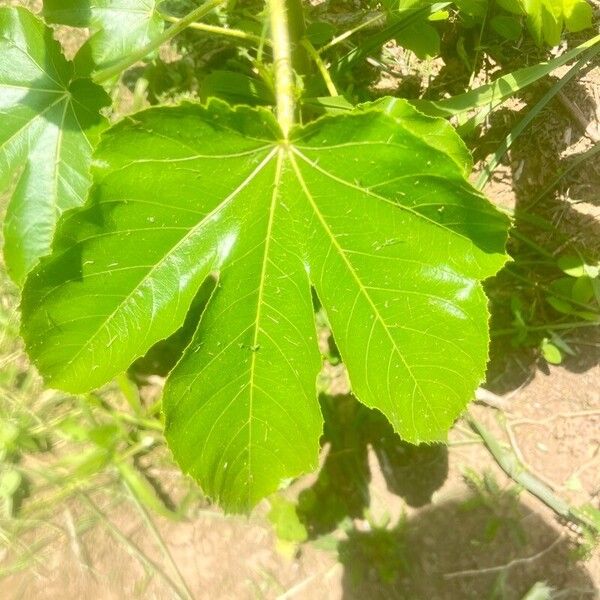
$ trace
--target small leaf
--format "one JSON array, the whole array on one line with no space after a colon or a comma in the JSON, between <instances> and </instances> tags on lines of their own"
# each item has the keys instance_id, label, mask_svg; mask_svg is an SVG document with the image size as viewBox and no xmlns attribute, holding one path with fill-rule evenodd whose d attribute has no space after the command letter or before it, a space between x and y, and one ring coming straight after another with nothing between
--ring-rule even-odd
<instances>
[{"instance_id":1,"label":"small leaf","mask_svg":"<svg viewBox=\"0 0 600 600\"><path fill-rule=\"evenodd\" d=\"M442 440L481 382L487 359L487 301L480 283L504 265L507 219L467 182L456 158L464 151L458 136L452 145L446 124L437 126L443 142L437 142L420 115L409 112L401 118L373 109L322 119L294 130L291 140L283 141L273 114L264 109L235 109L213 100L207 107L193 104L151 109L121 121L106 134L97 155L96 183L86 208L65 215L53 251L29 278L23 296L23 332L30 354L51 385L78 392L106 383L155 343L179 329L203 280L218 272L218 282L192 341L167 380L163 398L167 441L182 468L199 480L205 492L230 510L245 511L278 488L282 480L316 468L322 421L316 395L316 379L320 369L311 287L324 307L356 396L366 405L380 410L408 442Z\"/></svg>"},{"instance_id":2,"label":"small leaf","mask_svg":"<svg viewBox=\"0 0 600 600\"><path fill-rule=\"evenodd\" d=\"M308 533L305 526L300 520L296 511L296 505L278 494L274 494L269 500L271 505L268 518L274 527L277 537L282 540L289 542L298 543L304 542L308 537Z\"/></svg>"},{"instance_id":3,"label":"small leaf","mask_svg":"<svg viewBox=\"0 0 600 600\"><path fill-rule=\"evenodd\" d=\"M593 300L594 296L594 287L592 278L586 276L582 277L578 277L572 284L571 297L577 302L585 304Z\"/></svg>"},{"instance_id":4,"label":"small leaf","mask_svg":"<svg viewBox=\"0 0 600 600\"><path fill-rule=\"evenodd\" d=\"M562 356L561 352L556 345L546 338L542 342L541 348L542 354L545 360L550 363L557 365L562 363Z\"/></svg>"},{"instance_id":5,"label":"small leaf","mask_svg":"<svg viewBox=\"0 0 600 600\"><path fill-rule=\"evenodd\" d=\"M422 60L433 57L438 55L440 50L440 37L436 29L425 21L421 21L404 29L396 35L396 41L402 46L414 52L415 55Z\"/></svg>"},{"instance_id":6,"label":"small leaf","mask_svg":"<svg viewBox=\"0 0 600 600\"><path fill-rule=\"evenodd\" d=\"M573 305L569 302L563 299L552 296L547 296L547 302L558 312L564 314L574 314L576 310Z\"/></svg>"},{"instance_id":7,"label":"small leaf","mask_svg":"<svg viewBox=\"0 0 600 600\"><path fill-rule=\"evenodd\" d=\"M572 277L581 277L586 275L585 262L581 256L577 255L564 255L558 258L557 263L558 267L566 274Z\"/></svg>"},{"instance_id":8,"label":"small leaf","mask_svg":"<svg viewBox=\"0 0 600 600\"><path fill-rule=\"evenodd\" d=\"M306 32L306 36L313 45L317 47L324 45L332 39L335 33L335 27L330 23L323 21L318 21L308 24Z\"/></svg>"},{"instance_id":9,"label":"small leaf","mask_svg":"<svg viewBox=\"0 0 600 600\"><path fill-rule=\"evenodd\" d=\"M482 19L486 15L488 8L488 4L487 0L456 0L455 3L459 9L462 15L463 13L471 17L476 17Z\"/></svg>"},{"instance_id":10,"label":"small leaf","mask_svg":"<svg viewBox=\"0 0 600 600\"><path fill-rule=\"evenodd\" d=\"M87 80L73 79L73 67L62 55L59 44L53 39L51 30L27 10L20 8L0 8L0 192L13 189L4 224L4 256L9 273L16 283L22 283L27 273L49 250L58 216L64 211L83 204L90 182L88 173L92 151L105 124L98 111L111 101L100 87Z\"/></svg>"},{"instance_id":11,"label":"small leaf","mask_svg":"<svg viewBox=\"0 0 600 600\"><path fill-rule=\"evenodd\" d=\"M48 23L68 25L75 27L87 27L91 29L92 35L79 51L75 59L78 74L87 75L93 70L114 64L121 58L144 47L162 32L164 25L164 20L156 9L157 4L156 0L44 0L43 15Z\"/></svg>"}]
</instances>

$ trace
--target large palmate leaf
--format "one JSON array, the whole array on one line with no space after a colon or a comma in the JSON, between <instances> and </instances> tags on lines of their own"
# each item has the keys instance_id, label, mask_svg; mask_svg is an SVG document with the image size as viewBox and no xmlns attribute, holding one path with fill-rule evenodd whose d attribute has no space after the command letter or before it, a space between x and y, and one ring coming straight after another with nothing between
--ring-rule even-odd
<instances>
[{"instance_id":1,"label":"large palmate leaf","mask_svg":"<svg viewBox=\"0 0 600 600\"><path fill-rule=\"evenodd\" d=\"M12 193L4 227L6 263L11 276L20 283L38 259L49 251L58 215L65 210L82 204L90 184L88 171L93 147L105 122L99 114L100 108L111 101L103 90L88 80L73 80L73 66L63 56L49 29L27 10L16 8L0 8L0 192L10 189Z\"/></svg>"},{"instance_id":2,"label":"large palmate leaf","mask_svg":"<svg viewBox=\"0 0 600 600\"><path fill-rule=\"evenodd\" d=\"M82 73L89 73L92 68L106 67L119 59L144 47L162 32L164 25L164 20L156 9L157 0L44 0L44 17L48 22L79 27L89 27L93 34L83 46L75 59L78 71Z\"/></svg>"},{"instance_id":3,"label":"large palmate leaf","mask_svg":"<svg viewBox=\"0 0 600 600\"><path fill-rule=\"evenodd\" d=\"M97 155L97 181L87 207L65 216L53 252L29 278L23 297L24 335L31 355L50 384L71 391L83 391L108 381L156 342L179 328L202 281L216 273L219 281L193 339L168 380L163 398L168 441L181 467L199 480L205 492L232 510L244 510L278 487L282 480L315 467L322 422L314 389L321 362L316 342L311 286L325 308L355 393L364 404L379 409L407 441L441 440L482 379L487 357L487 307L480 281L494 274L505 261L506 219L464 180L463 144L447 125L425 118L409 107L390 106L390 114L365 108L355 114L325 118L294 131L290 142L283 142L273 115L264 109L231 109L218 101L206 107L191 104L147 110L121 122L106 134Z\"/></svg>"}]
</instances>

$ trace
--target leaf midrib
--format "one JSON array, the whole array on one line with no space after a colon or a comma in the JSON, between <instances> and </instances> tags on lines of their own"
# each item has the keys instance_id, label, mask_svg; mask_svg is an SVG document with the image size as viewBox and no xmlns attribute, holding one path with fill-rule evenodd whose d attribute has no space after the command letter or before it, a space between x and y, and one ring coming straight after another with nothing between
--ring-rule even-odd
<instances>
[{"instance_id":1,"label":"leaf midrib","mask_svg":"<svg viewBox=\"0 0 600 600\"><path fill-rule=\"evenodd\" d=\"M252 352L250 369L249 388L248 427L248 480L250 480L252 472L252 464L251 460L252 452L252 428L253 408L255 384L255 376L257 353L257 348L260 329L260 323L262 314L263 298L266 276L275 212L277 205L282 169L284 149L280 146L277 152L277 160L275 178L269 210L269 214L266 234L264 251L262 259L260 278L258 292L256 317L253 325L254 329L251 351ZM247 491L248 491L247 501L249 506L251 501L250 497L251 491L250 481L248 481Z\"/></svg>"}]
</instances>

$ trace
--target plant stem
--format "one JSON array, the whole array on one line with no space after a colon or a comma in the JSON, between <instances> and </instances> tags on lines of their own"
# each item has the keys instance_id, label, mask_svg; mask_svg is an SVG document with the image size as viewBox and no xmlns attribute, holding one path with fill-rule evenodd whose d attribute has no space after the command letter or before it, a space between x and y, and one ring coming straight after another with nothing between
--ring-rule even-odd
<instances>
[{"instance_id":1,"label":"plant stem","mask_svg":"<svg viewBox=\"0 0 600 600\"><path fill-rule=\"evenodd\" d=\"M273 49L273 59L277 113L277 119L281 128L283 135L286 140L294 123L295 103L294 95L295 91L290 39L287 15L287 9L285 0L269 0L269 4L271 28L271 41Z\"/></svg>"},{"instance_id":2,"label":"plant stem","mask_svg":"<svg viewBox=\"0 0 600 600\"><path fill-rule=\"evenodd\" d=\"M240 29L212 25L204 23L193 22L186 27L211 34L234 38L258 44L260 44L263 39L261 36L246 32ZM167 21L171 23L179 23L182 19L164 14L160 15ZM270 40L265 40L266 44L270 44Z\"/></svg>"},{"instance_id":3,"label":"plant stem","mask_svg":"<svg viewBox=\"0 0 600 600\"><path fill-rule=\"evenodd\" d=\"M598 531L595 523L584 516L580 510L571 507L568 503L558 496L545 484L528 471L521 463L513 452L503 447L500 443L483 425L467 412L465 418L469 425L481 438L494 459L504 472L519 485L539 499L556 513L566 519L579 525L583 525Z\"/></svg>"},{"instance_id":4,"label":"plant stem","mask_svg":"<svg viewBox=\"0 0 600 600\"><path fill-rule=\"evenodd\" d=\"M147 45L140 49L127 55L127 56L115 64L100 70L93 74L92 78L96 83L100 83L108 81L118 76L124 71L174 37L184 30L194 22L205 15L224 2L226 0L209 0L192 11L165 30L162 34L150 41Z\"/></svg>"},{"instance_id":5,"label":"plant stem","mask_svg":"<svg viewBox=\"0 0 600 600\"><path fill-rule=\"evenodd\" d=\"M325 63L310 41L306 37L302 41L303 46L313 60L319 71L330 95L331 96L336 97L339 95Z\"/></svg>"},{"instance_id":6,"label":"plant stem","mask_svg":"<svg viewBox=\"0 0 600 600\"><path fill-rule=\"evenodd\" d=\"M574 322L541 325L537 326L527 326L521 328L527 331L554 331L593 327L598 327L599 323L598 321L578 321ZM513 334L518 328L514 328L500 329L491 331L491 337L496 337Z\"/></svg>"},{"instance_id":7,"label":"plant stem","mask_svg":"<svg viewBox=\"0 0 600 600\"><path fill-rule=\"evenodd\" d=\"M383 21L385 17L383 14L379 14L372 18L371 18L355 27L334 38L329 42L320 48L317 52L321 54L329 49L342 42L353 35L357 32L365 28L375 24L380 21Z\"/></svg>"}]
</instances>

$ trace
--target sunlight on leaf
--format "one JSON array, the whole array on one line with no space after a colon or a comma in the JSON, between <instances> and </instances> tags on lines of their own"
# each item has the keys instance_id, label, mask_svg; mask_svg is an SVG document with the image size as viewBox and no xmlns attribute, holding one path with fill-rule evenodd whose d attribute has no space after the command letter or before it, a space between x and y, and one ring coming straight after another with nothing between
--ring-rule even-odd
<instances>
[{"instance_id":1,"label":"sunlight on leaf","mask_svg":"<svg viewBox=\"0 0 600 600\"><path fill-rule=\"evenodd\" d=\"M64 57L49 28L27 10L19 8L0 8L0 191L9 190L11 197L4 224L5 260L10 274L17 283L22 283L27 273L50 248L57 218L65 210L83 204L90 183L88 174L92 151L105 122L98 112L111 101L100 87L87 80L73 79L73 66Z\"/></svg>"},{"instance_id":2,"label":"sunlight on leaf","mask_svg":"<svg viewBox=\"0 0 600 600\"><path fill-rule=\"evenodd\" d=\"M487 301L480 283L503 266L507 219L467 182L458 160L464 146L444 122L437 139L418 113L408 107L402 118L373 109L323 119L295 130L290 142L283 141L272 113L264 109L232 108L215 100L206 107L195 104L150 109L126 119L107 132L97 154L96 184L87 207L65 216L53 252L30 277L23 295L24 333L30 354L51 385L76 392L106 383L156 342L179 328L201 283L215 272L219 280L192 341L167 381L163 401L168 442L180 465L200 482L205 492L229 510L244 511L277 488L282 480L316 468L322 421L315 390L321 359L317 346L311 286L323 304L356 395L362 403L380 410L404 439L414 442L441 440L481 383L487 359Z\"/></svg>"}]
</instances>

